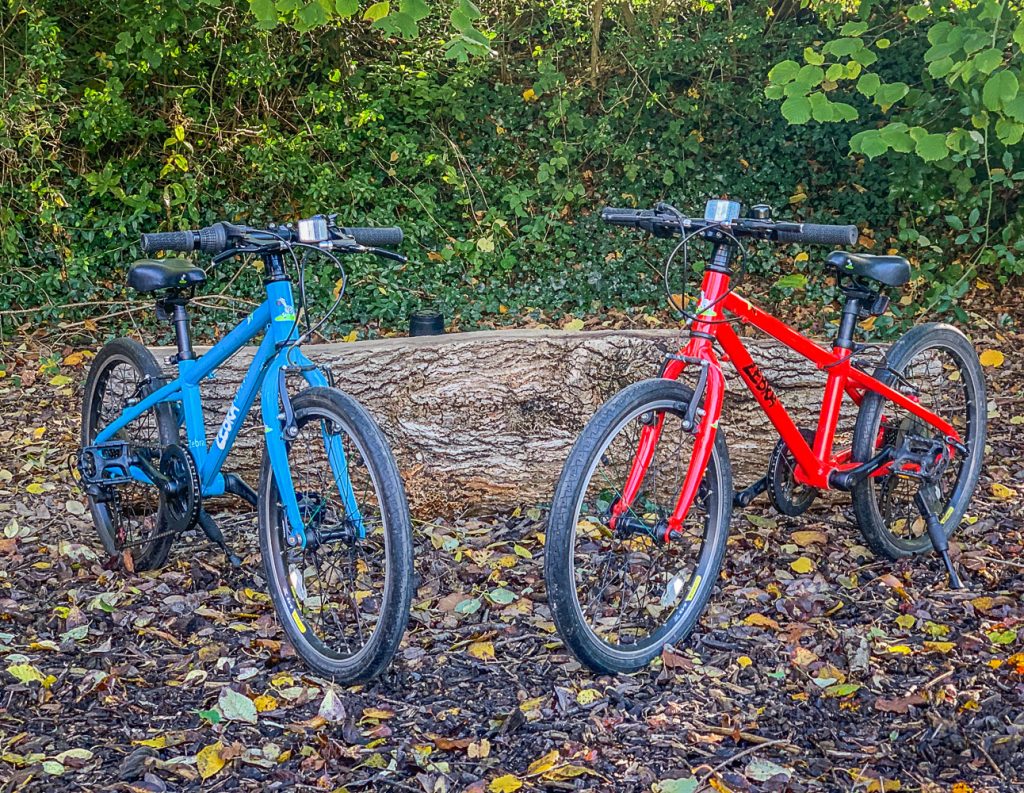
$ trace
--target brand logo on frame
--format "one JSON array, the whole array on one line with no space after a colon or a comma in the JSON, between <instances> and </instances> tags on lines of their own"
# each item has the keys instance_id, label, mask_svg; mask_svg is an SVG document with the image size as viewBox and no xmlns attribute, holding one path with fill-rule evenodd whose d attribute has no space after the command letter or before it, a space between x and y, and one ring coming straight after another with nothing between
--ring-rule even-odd
<instances>
[{"instance_id":1,"label":"brand logo on frame","mask_svg":"<svg viewBox=\"0 0 1024 793\"><path fill-rule=\"evenodd\" d=\"M240 411L233 403L228 411L224 421L222 424L215 441L218 448L224 449L235 422L239 415Z\"/></svg>"}]
</instances>

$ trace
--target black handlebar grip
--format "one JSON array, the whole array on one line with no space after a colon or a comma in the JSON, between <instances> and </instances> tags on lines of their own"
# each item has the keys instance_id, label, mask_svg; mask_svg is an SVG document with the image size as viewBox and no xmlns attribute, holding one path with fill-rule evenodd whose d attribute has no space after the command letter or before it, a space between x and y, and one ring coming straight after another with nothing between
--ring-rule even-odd
<instances>
[{"instance_id":1,"label":"black handlebar grip","mask_svg":"<svg viewBox=\"0 0 1024 793\"><path fill-rule=\"evenodd\" d=\"M179 232L166 232L145 234L141 234L141 247L144 253L151 253L159 251L190 252L195 251L198 238L197 232L191 231L181 231Z\"/></svg>"},{"instance_id":2,"label":"black handlebar grip","mask_svg":"<svg viewBox=\"0 0 1024 793\"><path fill-rule=\"evenodd\" d=\"M653 213L649 210L639 210L628 208L605 207L601 212L601 219L606 223L614 225L631 226L635 225L642 219L651 217Z\"/></svg>"},{"instance_id":3,"label":"black handlebar grip","mask_svg":"<svg viewBox=\"0 0 1024 793\"><path fill-rule=\"evenodd\" d=\"M857 227L852 225L801 224L801 231L784 231L780 230L777 234L777 241L787 243L802 243L847 246L857 245L859 234Z\"/></svg>"},{"instance_id":4,"label":"black handlebar grip","mask_svg":"<svg viewBox=\"0 0 1024 793\"><path fill-rule=\"evenodd\" d=\"M401 228L397 227L352 227L340 229L343 233L354 238L358 244L368 247L395 247L402 243L404 236Z\"/></svg>"}]
</instances>

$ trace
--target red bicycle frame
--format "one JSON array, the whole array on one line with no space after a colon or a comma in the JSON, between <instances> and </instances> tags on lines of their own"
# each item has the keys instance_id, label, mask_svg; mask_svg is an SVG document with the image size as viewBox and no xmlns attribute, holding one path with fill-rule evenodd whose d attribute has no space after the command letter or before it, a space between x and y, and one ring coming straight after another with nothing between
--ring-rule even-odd
<instances>
[{"instance_id":1,"label":"red bicycle frame","mask_svg":"<svg viewBox=\"0 0 1024 793\"><path fill-rule=\"evenodd\" d=\"M724 352L723 361L730 361L797 461L794 476L797 481L815 489L830 490L832 474L852 470L859 464L850 461L850 449L834 453L833 444L844 393L859 405L868 390L891 401L956 443L962 440L953 426L917 402L850 364L851 350L837 344L829 351L730 290L729 251L719 245L712 257L712 266L704 272L698 315L691 326L691 338L679 354L670 358L661 376L676 381L690 364L706 367L706 382L703 397L703 415L699 417L691 461L674 510L665 529L666 541L672 531L679 531L696 496L711 455L723 403L725 380L720 361L715 354L714 342L718 342ZM813 448L808 444L729 322L735 321L754 326L798 353L827 374ZM611 516L613 521L630 508L645 477L664 423L664 414L656 423L643 427L629 475ZM869 475L878 477L891 471L887 463ZM737 319L726 320L726 311Z\"/></svg>"}]
</instances>

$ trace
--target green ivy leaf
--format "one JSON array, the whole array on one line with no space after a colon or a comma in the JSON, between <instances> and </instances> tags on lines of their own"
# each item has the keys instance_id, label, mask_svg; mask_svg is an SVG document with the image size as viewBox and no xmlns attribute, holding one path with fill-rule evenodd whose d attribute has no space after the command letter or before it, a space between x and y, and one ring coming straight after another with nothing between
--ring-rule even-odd
<instances>
[{"instance_id":1,"label":"green ivy leaf","mask_svg":"<svg viewBox=\"0 0 1024 793\"><path fill-rule=\"evenodd\" d=\"M878 130L866 130L856 134L850 138L850 142L851 150L866 155L870 160L885 153L889 148L887 144L882 138Z\"/></svg>"},{"instance_id":2,"label":"green ivy leaf","mask_svg":"<svg viewBox=\"0 0 1024 793\"><path fill-rule=\"evenodd\" d=\"M789 274L780 278L775 282L774 286L781 288L798 289L804 289L809 281L806 275L798 273Z\"/></svg>"},{"instance_id":3,"label":"green ivy leaf","mask_svg":"<svg viewBox=\"0 0 1024 793\"><path fill-rule=\"evenodd\" d=\"M273 0L250 0L250 10L256 18L260 28L267 29L275 27L278 21L277 11Z\"/></svg>"},{"instance_id":4,"label":"green ivy leaf","mask_svg":"<svg viewBox=\"0 0 1024 793\"><path fill-rule=\"evenodd\" d=\"M387 16L390 11L390 4L389 0L383 0L383 2L378 2L374 3L368 7L363 16L363 20L373 22L375 22Z\"/></svg>"},{"instance_id":5,"label":"green ivy leaf","mask_svg":"<svg viewBox=\"0 0 1024 793\"><path fill-rule=\"evenodd\" d=\"M824 56L816 51L813 47L805 47L803 54L804 59L807 64L814 65L820 65L824 64L825 60Z\"/></svg>"},{"instance_id":6,"label":"green ivy leaf","mask_svg":"<svg viewBox=\"0 0 1024 793\"><path fill-rule=\"evenodd\" d=\"M824 70L819 66L809 64L802 67L797 75L795 82L806 87L809 90L819 85L823 80L825 76Z\"/></svg>"},{"instance_id":7,"label":"green ivy leaf","mask_svg":"<svg viewBox=\"0 0 1024 793\"><path fill-rule=\"evenodd\" d=\"M811 119L811 105L807 97L799 96L792 96L782 103L780 110L783 116L790 124L804 124Z\"/></svg>"},{"instance_id":8,"label":"green ivy leaf","mask_svg":"<svg viewBox=\"0 0 1024 793\"><path fill-rule=\"evenodd\" d=\"M840 31L841 35L846 36L861 36L867 31L868 27L867 22L861 21L850 21L843 25Z\"/></svg>"},{"instance_id":9,"label":"green ivy leaf","mask_svg":"<svg viewBox=\"0 0 1024 793\"><path fill-rule=\"evenodd\" d=\"M886 83L879 86L874 95L874 103L883 108L890 107L905 96L909 92L909 87L906 83L900 82Z\"/></svg>"},{"instance_id":10,"label":"green ivy leaf","mask_svg":"<svg viewBox=\"0 0 1024 793\"><path fill-rule=\"evenodd\" d=\"M984 50L974 57L973 62L974 67L980 72L988 75L1003 63L1003 54L1002 50L992 48Z\"/></svg>"},{"instance_id":11,"label":"green ivy leaf","mask_svg":"<svg viewBox=\"0 0 1024 793\"><path fill-rule=\"evenodd\" d=\"M852 59L864 67L870 66L878 60L878 56L873 51L866 48L855 51L851 56Z\"/></svg>"},{"instance_id":12,"label":"green ivy leaf","mask_svg":"<svg viewBox=\"0 0 1024 793\"><path fill-rule=\"evenodd\" d=\"M999 119L996 123L995 127L996 135L1003 144L1007 146L1014 146L1020 142L1024 136L1024 124L1019 122L1007 119Z\"/></svg>"},{"instance_id":13,"label":"green ivy leaf","mask_svg":"<svg viewBox=\"0 0 1024 793\"><path fill-rule=\"evenodd\" d=\"M808 98L811 110L811 114L814 120L820 122L828 122L836 120L832 105L824 93L819 91L811 94Z\"/></svg>"},{"instance_id":14,"label":"green ivy leaf","mask_svg":"<svg viewBox=\"0 0 1024 793\"><path fill-rule=\"evenodd\" d=\"M784 60L772 67L768 74L768 79L772 82L779 85L784 85L793 81L799 72L801 67L795 60Z\"/></svg>"},{"instance_id":15,"label":"green ivy leaf","mask_svg":"<svg viewBox=\"0 0 1024 793\"><path fill-rule=\"evenodd\" d=\"M856 90L866 97L872 97L876 92L881 84L881 79L876 73L865 73L859 79L856 84Z\"/></svg>"},{"instance_id":16,"label":"green ivy leaf","mask_svg":"<svg viewBox=\"0 0 1024 793\"><path fill-rule=\"evenodd\" d=\"M909 153L914 151L916 143L914 138L909 134L907 125L901 122L893 122L888 124L879 130L880 137L887 147L899 153Z\"/></svg>"},{"instance_id":17,"label":"green ivy leaf","mask_svg":"<svg viewBox=\"0 0 1024 793\"><path fill-rule=\"evenodd\" d=\"M950 57L946 57L941 59L934 61L928 65L928 71L931 76L937 79L944 77L952 71L955 65L954 60Z\"/></svg>"},{"instance_id":18,"label":"green ivy leaf","mask_svg":"<svg viewBox=\"0 0 1024 793\"><path fill-rule=\"evenodd\" d=\"M1018 121L1024 121L1024 96L1018 96L1009 102L1004 104L1003 111L1005 115Z\"/></svg>"},{"instance_id":19,"label":"green ivy leaf","mask_svg":"<svg viewBox=\"0 0 1024 793\"><path fill-rule=\"evenodd\" d=\"M326 23L328 19L326 11L322 5L316 0L308 3L298 11L295 27L301 32L305 32L322 25Z\"/></svg>"},{"instance_id":20,"label":"green ivy leaf","mask_svg":"<svg viewBox=\"0 0 1024 793\"><path fill-rule=\"evenodd\" d=\"M928 133L916 138L916 142L915 151L924 161L929 162L941 160L948 156L949 151L946 145L946 136L941 133Z\"/></svg>"},{"instance_id":21,"label":"green ivy leaf","mask_svg":"<svg viewBox=\"0 0 1024 793\"><path fill-rule=\"evenodd\" d=\"M832 40L826 43L823 47L823 52L841 57L851 56L854 53L864 48L863 41L859 38L846 37Z\"/></svg>"},{"instance_id":22,"label":"green ivy leaf","mask_svg":"<svg viewBox=\"0 0 1024 793\"><path fill-rule=\"evenodd\" d=\"M1003 70L989 77L985 84L982 94L983 104L990 110L995 111L1012 102L1017 96L1019 85L1017 78L1014 73L1008 70Z\"/></svg>"}]
</instances>

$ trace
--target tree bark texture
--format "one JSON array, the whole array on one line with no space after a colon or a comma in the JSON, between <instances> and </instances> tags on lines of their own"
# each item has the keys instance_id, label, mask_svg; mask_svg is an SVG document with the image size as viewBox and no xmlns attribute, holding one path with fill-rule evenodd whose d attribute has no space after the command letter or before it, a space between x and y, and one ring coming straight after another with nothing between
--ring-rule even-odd
<instances>
[{"instance_id":1,"label":"tree bark texture","mask_svg":"<svg viewBox=\"0 0 1024 793\"><path fill-rule=\"evenodd\" d=\"M564 460L587 420L603 402L629 383L657 375L666 354L679 349L679 332L658 330L568 332L551 330L509 330L304 346L305 353L316 363L332 371L337 385L369 409L389 439L406 484L414 514L424 518L488 512L549 502ZM762 476L777 435L733 369L725 364L728 388L721 429L726 434L737 489ZM747 339L748 349L799 426L815 428L825 376L802 358L772 341ZM254 351L246 348L225 364L203 387L208 436L214 437ZM263 434L257 406L247 419L224 470L236 470L254 484ZM292 395L304 386L290 377ZM844 424L848 427L851 413L848 406ZM156 350L161 360L169 350Z\"/></svg>"}]
</instances>

